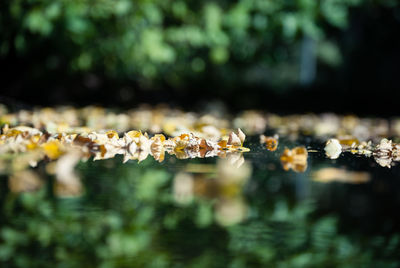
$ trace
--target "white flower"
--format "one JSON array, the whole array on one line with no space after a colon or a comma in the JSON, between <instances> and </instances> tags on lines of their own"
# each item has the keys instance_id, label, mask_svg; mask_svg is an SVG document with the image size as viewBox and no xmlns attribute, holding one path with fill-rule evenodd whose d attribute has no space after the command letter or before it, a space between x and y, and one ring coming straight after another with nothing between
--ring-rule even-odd
<instances>
[{"instance_id":1,"label":"white flower","mask_svg":"<svg viewBox=\"0 0 400 268\"><path fill-rule=\"evenodd\" d=\"M340 155L342 151L342 147L338 139L331 139L326 142L326 145L324 149L327 156L328 157L331 159L337 159Z\"/></svg>"}]
</instances>

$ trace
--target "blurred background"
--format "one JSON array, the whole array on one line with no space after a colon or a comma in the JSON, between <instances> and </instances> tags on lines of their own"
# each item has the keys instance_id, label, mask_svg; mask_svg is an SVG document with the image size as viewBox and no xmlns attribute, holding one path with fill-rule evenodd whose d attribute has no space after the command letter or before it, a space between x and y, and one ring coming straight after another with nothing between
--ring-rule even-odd
<instances>
[{"instance_id":1,"label":"blurred background","mask_svg":"<svg viewBox=\"0 0 400 268\"><path fill-rule=\"evenodd\" d=\"M400 26L400 7L396 0L327 0L323 1L305 0L290 1L240 0L236 1L104 0L93 1L85 0L15 0L2 2L0 6L0 75L1 79L0 102L21 103L28 105L45 105L68 104L78 105L99 104L108 107L131 107L143 102L153 104L165 102L185 108L201 107L210 102L222 103L232 111L253 108L283 113L328 111L366 115L396 115L399 96Z\"/></svg>"}]
</instances>

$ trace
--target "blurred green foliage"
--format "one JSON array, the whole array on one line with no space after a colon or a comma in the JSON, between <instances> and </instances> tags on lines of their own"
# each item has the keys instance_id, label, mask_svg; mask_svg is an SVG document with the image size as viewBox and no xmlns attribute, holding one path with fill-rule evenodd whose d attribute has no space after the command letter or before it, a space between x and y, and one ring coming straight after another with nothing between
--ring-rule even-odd
<instances>
[{"instance_id":1,"label":"blurred green foliage","mask_svg":"<svg viewBox=\"0 0 400 268\"><path fill-rule=\"evenodd\" d=\"M231 78L237 74L241 74L243 80L256 81L262 79L293 81L297 75L291 64L298 61L299 47L298 41L304 36L308 36L323 44L318 55L329 64L338 64L340 60L340 52L335 43L329 39L328 29L344 29L348 22L350 8L355 6L378 5L396 5L396 1L330 0L319 1L311 0L288 1L284 0L267 1L263 0L216 1L124 0L56 0L52 1L38 0L15 0L2 3L0 19L0 55L4 57L11 53L24 57L43 49L47 51L41 60L42 72L51 71L62 65L71 73L93 71L100 72L111 78L126 78L142 81L161 81L171 85L182 85L186 79L208 71L218 71L221 78Z\"/></svg>"}]
</instances>

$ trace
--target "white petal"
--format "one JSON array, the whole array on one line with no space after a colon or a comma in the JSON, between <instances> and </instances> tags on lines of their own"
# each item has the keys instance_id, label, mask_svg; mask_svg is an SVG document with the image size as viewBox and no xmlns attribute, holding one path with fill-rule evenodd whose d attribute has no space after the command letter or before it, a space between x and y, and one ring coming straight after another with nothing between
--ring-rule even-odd
<instances>
[{"instance_id":1,"label":"white petal","mask_svg":"<svg viewBox=\"0 0 400 268\"><path fill-rule=\"evenodd\" d=\"M244 143L246 135L244 134L240 128L238 128L238 136L242 144Z\"/></svg>"}]
</instances>

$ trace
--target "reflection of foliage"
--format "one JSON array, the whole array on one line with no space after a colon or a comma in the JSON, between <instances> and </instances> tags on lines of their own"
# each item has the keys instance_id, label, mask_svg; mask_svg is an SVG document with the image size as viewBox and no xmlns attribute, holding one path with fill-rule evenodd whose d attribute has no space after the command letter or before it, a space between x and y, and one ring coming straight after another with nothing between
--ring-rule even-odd
<instances>
[{"instance_id":1,"label":"reflection of foliage","mask_svg":"<svg viewBox=\"0 0 400 268\"><path fill-rule=\"evenodd\" d=\"M268 219L253 221L241 226L231 227L230 230L231 238L229 247L233 250L241 253L241 259L235 261L239 263L244 264L254 263L258 265L273 264L280 267L365 267L373 264L370 263L373 256L372 252L366 250L357 242L353 241L348 237L338 234L336 219L332 217L322 217L314 222L310 222L307 218L310 212L314 208L308 203L303 203L289 210L284 202L281 201L277 203L272 215ZM392 240L398 246L397 238ZM395 254L393 248L390 254Z\"/></svg>"},{"instance_id":2,"label":"reflection of foliage","mask_svg":"<svg viewBox=\"0 0 400 268\"><path fill-rule=\"evenodd\" d=\"M326 38L326 29L330 27L344 28L347 24L350 7L364 4L368 1L354 0L337 0L315 1L311 0L293 1L272 1L254 0L197 2L156 0L148 1L107 0L97 1L64 0L50 1L37 0L31 1L22 0L5 2L1 8L1 23L2 41L0 45L0 55L5 55L15 50L18 55L33 55L40 48L47 47L51 48L41 61L44 65L43 72L65 66L72 71L104 70L112 76L131 77L133 73L137 78L154 79L158 78L173 84L180 84L183 74L190 75L205 71L208 66L230 62L223 73L232 72L239 68L262 65L262 70L269 70L272 65L290 69L288 62L295 56L296 42L303 34L322 41L320 56L328 62L337 62L339 57L337 47ZM261 75L254 71L249 74L254 79ZM281 71L276 75L283 76Z\"/></svg>"},{"instance_id":3,"label":"reflection of foliage","mask_svg":"<svg viewBox=\"0 0 400 268\"><path fill-rule=\"evenodd\" d=\"M1 187L0 200L1 204L0 259L1 264L8 267L20 267L35 266L46 267L55 262L69 266L130 267L134 266L167 267L174 265L205 267L231 266L235 267L262 266L297 267L319 267L323 266L366 267L369 263L385 265L394 264L391 259L399 245L398 235L393 235L389 242L379 236L361 240L340 234L334 217L311 217L315 204L304 202L293 205L277 196L269 195L267 205L259 202L265 200L265 192L255 191L249 199L249 219L241 224L228 227L222 227L214 223L212 208L213 200L199 199L186 206L177 206L172 197L172 173L163 165L156 164L152 159L144 160L140 166L135 163L122 165L119 159L111 159L107 161L79 163L78 170L86 186L86 194L80 198L70 199L55 199L49 186L37 192L17 195L5 192L5 187ZM389 261L379 262L379 256L389 257ZM373 255L378 248L385 253L377 256ZM260 172L255 179L260 179Z\"/></svg>"}]
</instances>

